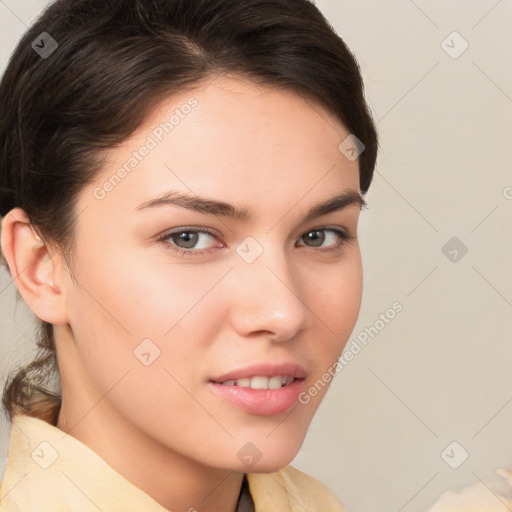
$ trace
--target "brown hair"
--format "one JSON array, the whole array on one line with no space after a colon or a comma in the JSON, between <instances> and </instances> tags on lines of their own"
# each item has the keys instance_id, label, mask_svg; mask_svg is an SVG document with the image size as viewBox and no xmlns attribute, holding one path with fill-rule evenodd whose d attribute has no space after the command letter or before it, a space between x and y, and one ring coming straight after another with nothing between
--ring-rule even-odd
<instances>
[{"instance_id":1,"label":"brown hair","mask_svg":"<svg viewBox=\"0 0 512 512\"><path fill-rule=\"evenodd\" d=\"M10 59L0 85L0 215L5 216L13 207L20 207L43 240L59 248L71 268L76 199L82 188L93 180L101 168L103 151L125 140L139 127L152 108L161 100L219 74L233 74L256 83L290 90L322 105L365 145L359 158L360 188L365 194L372 180L378 145L376 130L364 98L362 78L354 56L311 0L58 0L50 5L22 37ZM57 367L52 323L40 321L38 357L29 365L14 372L6 381L2 401L11 421L16 413L26 414L56 424L62 397L46 388L45 382Z\"/></svg>"}]
</instances>

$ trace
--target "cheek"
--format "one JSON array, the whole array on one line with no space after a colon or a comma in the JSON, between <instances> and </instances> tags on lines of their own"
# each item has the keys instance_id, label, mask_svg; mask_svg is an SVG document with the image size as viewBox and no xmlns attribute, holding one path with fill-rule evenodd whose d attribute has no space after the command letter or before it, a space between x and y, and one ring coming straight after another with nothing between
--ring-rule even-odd
<instances>
[{"instance_id":1,"label":"cheek","mask_svg":"<svg viewBox=\"0 0 512 512\"><path fill-rule=\"evenodd\" d=\"M323 323L328 334L335 337L338 345L345 344L353 329L358 318L362 296L362 266L359 251L354 250L349 257L339 265L326 268L325 272L317 282L321 288L317 291L317 298L314 302L314 310L318 316L318 321Z\"/></svg>"},{"instance_id":2,"label":"cheek","mask_svg":"<svg viewBox=\"0 0 512 512\"><path fill-rule=\"evenodd\" d=\"M321 283L321 289L309 296L316 297L314 310L316 321L315 332L322 332L324 335L313 335L314 344L309 344L308 348L313 365L313 370L306 382L305 390L299 399L302 405L300 409L302 414L305 418L305 423L309 422L319 406L337 373L336 363L344 348L353 330L359 314L362 295L362 266L358 250L353 252L353 257L347 259L336 268L333 266L317 277L317 283Z\"/></svg>"},{"instance_id":3,"label":"cheek","mask_svg":"<svg viewBox=\"0 0 512 512\"><path fill-rule=\"evenodd\" d=\"M186 269L182 266L161 263L141 265L142 260L135 262L126 258L121 261L108 261L104 258L91 261L78 278L82 286L75 287L69 296L70 322L77 345L88 373L106 386L132 368L140 368L145 362L152 361L151 368L167 368L189 383L191 379L189 366L182 361L194 361L204 357L204 350L217 324L218 313L209 301L208 293L218 280L218 273L196 267ZM146 372L143 380L151 379L150 372Z\"/></svg>"},{"instance_id":4,"label":"cheek","mask_svg":"<svg viewBox=\"0 0 512 512\"><path fill-rule=\"evenodd\" d=\"M188 314L192 313L194 307L215 283L215 277L205 271L187 269L178 264L172 264L167 261L151 261L150 257L141 256L130 258L126 253L124 258L108 259L113 252L106 251L104 256L93 257L78 277L81 285L72 291L74 295L69 301L74 310L75 321L79 323L84 322L103 329L114 330L119 335L135 340L154 337L161 338ZM83 315L83 311L91 312L86 319Z\"/></svg>"},{"instance_id":5,"label":"cheek","mask_svg":"<svg viewBox=\"0 0 512 512\"><path fill-rule=\"evenodd\" d=\"M203 341L209 339L213 319L204 317L215 311L204 297L218 279L217 275L194 271L186 272L177 266L140 269L136 271L130 261L126 259L115 264L104 261L91 263L77 278L83 286L76 286L69 295L70 323L80 356L80 363L92 388L98 396L104 396L111 407L149 431L156 414L166 417L166 411L188 411L195 414L203 413L182 386L192 393L196 393L197 365L204 357ZM153 411L141 418L141 411Z\"/></svg>"}]
</instances>

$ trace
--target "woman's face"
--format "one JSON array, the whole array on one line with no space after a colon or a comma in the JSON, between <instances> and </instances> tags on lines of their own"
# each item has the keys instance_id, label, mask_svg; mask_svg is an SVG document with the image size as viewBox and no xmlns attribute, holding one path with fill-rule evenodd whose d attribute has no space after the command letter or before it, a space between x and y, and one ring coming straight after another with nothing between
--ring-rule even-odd
<instances>
[{"instance_id":1,"label":"woman's face","mask_svg":"<svg viewBox=\"0 0 512 512\"><path fill-rule=\"evenodd\" d=\"M83 409L76 415L112 413L173 452L204 465L250 472L274 471L289 463L300 448L308 427L330 383L323 375L334 365L354 327L361 301L362 275L357 229L360 210L358 161L346 158L337 147L350 134L320 106L293 94L224 76L196 89L163 101L134 136L113 150L97 180L83 189L77 202L75 281L67 274L65 285L68 324L57 326L57 344L64 397L63 412L72 401ZM307 217L313 208L340 195L347 195L335 210ZM248 389L281 386L285 376L295 381L278 389ZM64 343L65 331L73 336L74 344ZM306 391L316 384L316 394Z\"/></svg>"}]
</instances>

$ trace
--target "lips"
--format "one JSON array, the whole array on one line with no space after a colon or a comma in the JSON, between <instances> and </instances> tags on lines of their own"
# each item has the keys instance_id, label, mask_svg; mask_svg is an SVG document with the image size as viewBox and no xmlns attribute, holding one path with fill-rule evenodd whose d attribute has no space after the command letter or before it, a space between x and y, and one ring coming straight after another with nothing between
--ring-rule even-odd
<instances>
[{"instance_id":1,"label":"lips","mask_svg":"<svg viewBox=\"0 0 512 512\"><path fill-rule=\"evenodd\" d=\"M207 388L217 397L226 403L250 414L258 416L272 416L290 412L297 405L300 394L304 392L305 386L305 379L294 379L292 383L276 389L253 389L249 387L241 387L211 382L207 383Z\"/></svg>"},{"instance_id":2,"label":"lips","mask_svg":"<svg viewBox=\"0 0 512 512\"><path fill-rule=\"evenodd\" d=\"M294 379L302 379L306 377L305 369L297 363L289 361L288 362L276 363L257 363L249 366L238 368L211 378L210 381L221 384L230 381L236 381L239 379L251 379L254 377L265 377L269 378L282 377L291 377Z\"/></svg>"},{"instance_id":3,"label":"lips","mask_svg":"<svg viewBox=\"0 0 512 512\"><path fill-rule=\"evenodd\" d=\"M304 391L306 372L302 366L292 361L286 361L279 363L262 362L235 369L223 374L218 375L210 379L207 386L214 395L229 404L248 413L259 416L272 416L290 412L297 404L299 395ZM282 384L278 387L278 380Z\"/></svg>"}]
</instances>

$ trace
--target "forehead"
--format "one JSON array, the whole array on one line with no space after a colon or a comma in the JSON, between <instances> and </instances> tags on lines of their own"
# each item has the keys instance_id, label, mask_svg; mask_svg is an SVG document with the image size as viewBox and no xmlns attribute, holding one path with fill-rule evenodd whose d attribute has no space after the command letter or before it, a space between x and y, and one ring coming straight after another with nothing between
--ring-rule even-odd
<instances>
[{"instance_id":1,"label":"forehead","mask_svg":"<svg viewBox=\"0 0 512 512\"><path fill-rule=\"evenodd\" d=\"M117 147L108 151L106 164L82 199L94 203L93 189L100 187L104 194L101 207L122 208L126 214L141 203L170 190L176 190L213 197L240 204L249 202L270 203L296 201L300 198L311 197L311 201L348 189L359 191L358 161L349 161L339 150L340 143L349 135L342 124L318 104L291 91L268 86L261 86L240 78L220 76L187 91L183 91L160 102L134 134Z\"/></svg>"}]
</instances>

